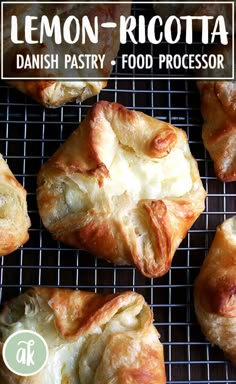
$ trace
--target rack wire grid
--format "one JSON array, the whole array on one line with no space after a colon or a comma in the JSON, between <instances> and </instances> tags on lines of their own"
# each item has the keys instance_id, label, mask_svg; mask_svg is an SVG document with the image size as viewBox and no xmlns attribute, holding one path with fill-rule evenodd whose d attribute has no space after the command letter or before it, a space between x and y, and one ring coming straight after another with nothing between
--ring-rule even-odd
<instances>
[{"instance_id":1,"label":"rack wire grid","mask_svg":"<svg viewBox=\"0 0 236 384\"><path fill-rule=\"evenodd\" d=\"M0 150L15 175L28 191L28 207L32 225L30 229L30 239L25 245L10 255L0 258L0 301L4 302L32 286L51 286L73 288L108 293L129 290L134 290L144 296L154 313L154 319L164 345L167 383L196 384L209 383L236 383L236 371L218 348L210 345L205 339L195 318L193 303L193 283L213 238L217 224L236 213L235 195L235 183L223 183L216 179L211 161L203 146L201 138L201 118L198 92L194 81L184 80L166 80L128 81L110 80L107 87L99 95L80 104L71 103L57 109L46 109L4 83L0 82ZM170 271L163 278L149 279L143 276L134 267L121 267L110 264L103 260L94 258L84 251L76 250L54 241L41 223L36 204L36 177L41 166L78 125L94 102L102 99L119 102L129 108L142 111L151 116L183 128L187 133L192 153L197 160L202 180L208 194L205 211L189 231L176 253Z\"/></svg>"}]
</instances>

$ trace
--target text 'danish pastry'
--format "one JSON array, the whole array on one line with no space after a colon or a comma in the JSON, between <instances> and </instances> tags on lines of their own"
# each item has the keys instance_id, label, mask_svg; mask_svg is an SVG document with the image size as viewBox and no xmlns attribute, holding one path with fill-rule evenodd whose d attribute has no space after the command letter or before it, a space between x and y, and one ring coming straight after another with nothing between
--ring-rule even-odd
<instances>
[{"instance_id":1,"label":"text 'danish pastry'","mask_svg":"<svg viewBox=\"0 0 236 384\"><path fill-rule=\"evenodd\" d=\"M9 84L33 98L38 102L47 107L57 107L69 102L75 101L79 102L98 94L107 85L107 81L113 69L112 63L116 57L120 46L119 27L121 15L128 16L130 14L131 4L127 2L120 4L112 1L108 4L88 2L83 4L66 2L62 4L56 3L36 2L12 5L7 7L4 13L3 24L4 37L3 42L3 58L4 78L8 80ZM117 27L108 29L101 27L111 23ZM98 36L95 42L89 36L94 34ZM32 18L27 27L26 22L27 17ZM71 39L67 40L64 36L71 35ZM48 23L42 24L46 17ZM85 18L86 28L82 25ZM28 34L30 35L28 39L24 36ZM11 27L14 20L15 24Z\"/></svg>"}]
</instances>

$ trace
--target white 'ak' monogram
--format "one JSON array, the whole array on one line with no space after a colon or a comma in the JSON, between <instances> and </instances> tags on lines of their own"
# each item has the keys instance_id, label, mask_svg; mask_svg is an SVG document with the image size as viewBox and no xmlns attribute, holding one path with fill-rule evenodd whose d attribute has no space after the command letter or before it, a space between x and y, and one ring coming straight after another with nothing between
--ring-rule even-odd
<instances>
[{"instance_id":1,"label":"white 'ak' monogram","mask_svg":"<svg viewBox=\"0 0 236 384\"><path fill-rule=\"evenodd\" d=\"M35 361L34 363L33 358L35 351L33 350L31 350L31 348L35 343L35 341L33 340L29 340L28 342L24 341L21 341L16 344L18 345L20 345L24 344L25 346L18 349L16 355L16 359L18 363L24 365L28 366L35 365Z\"/></svg>"}]
</instances>

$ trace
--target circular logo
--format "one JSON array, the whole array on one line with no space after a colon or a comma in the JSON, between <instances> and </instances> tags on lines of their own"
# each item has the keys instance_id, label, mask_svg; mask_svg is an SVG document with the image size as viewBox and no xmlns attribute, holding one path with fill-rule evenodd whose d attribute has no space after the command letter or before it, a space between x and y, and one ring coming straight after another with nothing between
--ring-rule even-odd
<instances>
[{"instance_id":1,"label":"circular logo","mask_svg":"<svg viewBox=\"0 0 236 384\"><path fill-rule=\"evenodd\" d=\"M2 353L4 362L9 370L16 374L20 376L30 376L35 374L39 372L45 365L47 361L48 357L48 347L46 342L41 335L33 331L27 330L22 330L14 333L8 337L4 344Z\"/></svg>"}]
</instances>

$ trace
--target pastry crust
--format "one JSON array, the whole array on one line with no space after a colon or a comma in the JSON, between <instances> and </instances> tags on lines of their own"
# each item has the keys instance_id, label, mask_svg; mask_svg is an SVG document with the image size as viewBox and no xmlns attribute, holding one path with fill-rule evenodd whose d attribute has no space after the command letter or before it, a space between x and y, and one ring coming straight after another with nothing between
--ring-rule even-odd
<instances>
[{"instance_id":1,"label":"pastry crust","mask_svg":"<svg viewBox=\"0 0 236 384\"><path fill-rule=\"evenodd\" d=\"M200 92L201 100L201 110L204 121L202 128L202 137L205 148L207 149L214 163L214 167L216 175L221 181L228 182L236 180L236 81L198 81L197 85ZM225 71L231 70L232 64L232 58L231 47L230 45L222 49L215 50L214 53L221 53L224 55ZM215 77L222 76L222 73L216 72ZM203 74L206 76L209 74L205 73Z\"/></svg>"},{"instance_id":2,"label":"pastry crust","mask_svg":"<svg viewBox=\"0 0 236 384\"><path fill-rule=\"evenodd\" d=\"M6 255L12 252L27 241L29 237L28 233L28 229L30 226L30 220L27 212L26 191L20 183L16 179L0 154L0 256Z\"/></svg>"},{"instance_id":3,"label":"pastry crust","mask_svg":"<svg viewBox=\"0 0 236 384\"><path fill-rule=\"evenodd\" d=\"M103 295L90 292L76 291L67 289L45 288L34 288L6 304L0 316L1 347L8 336L16 330L27 329L33 330L41 334L47 342L49 350L49 358L45 367L36 375L29 377L18 377L8 370L1 359L0 366L0 374L1 384L37 384L41 383L54 384L74 384L78 383L85 384L162 384L166 383L163 352L163 347L159 340L159 334L153 324L153 314L142 296L134 292L126 292L118 294Z\"/></svg>"},{"instance_id":4,"label":"pastry crust","mask_svg":"<svg viewBox=\"0 0 236 384\"><path fill-rule=\"evenodd\" d=\"M236 277L235 273L236 261L236 216L227 220L217 227L215 237L195 283L194 296L195 311L202 330L207 339L212 343L220 347L231 361L235 364L236 360L236 298L235 294L236 290Z\"/></svg>"},{"instance_id":5,"label":"pastry crust","mask_svg":"<svg viewBox=\"0 0 236 384\"><path fill-rule=\"evenodd\" d=\"M204 202L206 194L201 182L197 165L190 152L186 135L182 130L138 112L128 110L120 104L102 101L96 104L89 112L86 118L52 157L41 169L38 176L37 198L40 216L46 228L53 234L54 238L78 248L82 248L95 255L119 265L134 265L145 275L149 277L161 276L169 270L172 259L177 248L189 229L204 209Z\"/></svg>"},{"instance_id":6,"label":"pastry crust","mask_svg":"<svg viewBox=\"0 0 236 384\"><path fill-rule=\"evenodd\" d=\"M107 84L106 80L89 81L89 78L108 78L112 70L111 62L117 55L120 46L119 35L119 25L120 15L129 16L131 6L129 3L125 4L91 4L89 1L88 4L57 4L55 14L55 6L51 4L39 4L35 3L14 6L6 8L4 28L4 35L9 38L4 39L4 66L5 76L18 77L35 77L88 78L88 80L75 81L33 80L10 80L9 84L15 87L22 92L30 96L40 103L47 107L57 107L72 101L81 101L98 94ZM10 26L6 24L12 14L18 17L18 31L19 36L24 35L24 23L25 15L37 15L39 21L42 15L53 16L56 14L60 15L61 25L68 16L72 15L81 21L82 17L86 15L93 25L94 15L99 19L99 41L96 45L90 42L83 44L79 40L77 44L71 45L68 52L68 44L63 42L57 46L53 42L53 38L49 37L45 39L43 44L12 44L10 38ZM15 69L16 57L17 54L25 55L50 55L57 54L60 60L58 69L22 69L22 73L19 74L20 69ZM64 69L64 55L69 53L77 57L80 55L105 55L105 59L103 68L99 68L93 70L92 75L87 70L74 67L70 69ZM108 30L101 27L101 24L106 22L116 22L118 27ZM38 25L39 30L34 32L34 40L39 40L40 29Z\"/></svg>"},{"instance_id":7,"label":"pastry crust","mask_svg":"<svg viewBox=\"0 0 236 384\"><path fill-rule=\"evenodd\" d=\"M44 106L50 108L54 108L62 106L64 104L75 101L77 102L81 102L87 99L100 93L101 90L106 87L108 81L69 81L71 82L63 81L55 81L20 80L16 81L8 81L9 85L14 87L31 97Z\"/></svg>"},{"instance_id":8,"label":"pastry crust","mask_svg":"<svg viewBox=\"0 0 236 384\"><path fill-rule=\"evenodd\" d=\"M218 82L198 82L198 87L201 94L201 109L204 121L202 129L202 136L204 145L208 151L214 163L214 167L216 175L221 181L228 182L236 180L236 102L236 82L216 81Z\"/></svg>"}]
</instances>

